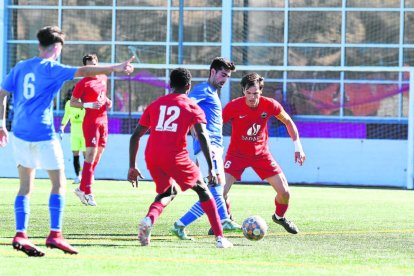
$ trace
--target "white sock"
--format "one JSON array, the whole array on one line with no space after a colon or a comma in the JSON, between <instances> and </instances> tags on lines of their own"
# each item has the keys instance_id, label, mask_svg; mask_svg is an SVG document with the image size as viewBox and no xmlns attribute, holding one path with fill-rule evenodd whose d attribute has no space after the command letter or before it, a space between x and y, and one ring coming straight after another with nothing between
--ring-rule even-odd
<instances>
[{"instance_id":1,"label":"white sock","mask_svg":"<svg viewBox=\"0 0 414 276\"><path fill-rule=\"evenodd\" d=\"M284 217L279 217L275 212L275 215L276 219L280 220L281 219Z\"/></svg>"}]
</instances>

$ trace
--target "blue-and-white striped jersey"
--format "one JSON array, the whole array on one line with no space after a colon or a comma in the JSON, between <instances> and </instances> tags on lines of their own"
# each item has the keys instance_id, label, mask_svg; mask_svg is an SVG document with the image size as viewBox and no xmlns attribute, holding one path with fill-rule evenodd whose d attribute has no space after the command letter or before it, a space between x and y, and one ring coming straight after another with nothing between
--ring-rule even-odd
<instances>
[{"instance_id":1,"label":"blue-and-white striped jersey","mask_svg":"<svg viewBox=\"0 0 414 276\"><path fill-rule=\"evenodd\" d=\"M223 148L222 121L222 107L220 99L218 95L217 90L210 86L208 82L202 82L194 87L190 93L189 92L189 97L197 103L201 107L205 114L207 122L207 128L209 135L210 141L212 145ZM197 154L201 149L200 144L197 139L193 139L193 144L194 154Z\"/></svg>"},{"instance_id":2,"label":"blue-and-white striped jersey","mask_svg":"<svg viewBox=\"0 0 414 276\"><path fill-rule=\"evenodd\" d=\"M3 81L1 87L12 94L14 116L13 116L12 129L14 136L26 141L31 142L46 141L55 139L55 132L53 116L53 100L59 90L65 81L73 79L77 70L77 67L66 66L54 61L37 57L21 61L13 68Z\"/></svg>"}]
</instances>

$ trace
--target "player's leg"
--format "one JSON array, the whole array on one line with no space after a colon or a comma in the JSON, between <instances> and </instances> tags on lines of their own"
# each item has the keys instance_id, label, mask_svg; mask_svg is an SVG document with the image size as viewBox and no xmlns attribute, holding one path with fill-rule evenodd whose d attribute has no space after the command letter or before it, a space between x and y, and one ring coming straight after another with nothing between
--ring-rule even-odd
<instances>
[{"instance_id":1,"label":"player's leg","mask_svg":"<svg viewBox=\"0 0 414 276\"><path fill-rule=\"evenodd\" d=\"M76 254L79 252L73 247L63 238L62 231L63 214L64 212L65 200L64 196L66 192L66 177L63 168L53 170L48 170L48 174L52 183L52 187L51 192L49 199L50 226L50 233L46 240L46 246L50 248L57 248L61 250L66 253L72 254Z\"/></svg>"},{"instance_id":2,"label":"player's leg","mask_svg":"<svg viewBox=\"0 0 414 276\"><path fill-rule=\"evenodd\" d=\"M163 193L156 196L153 203L152 203L146 216L150 218L153 225L154 224L155 224L161 214L166 206L169 205L176 196L177 195L177 191L175 185L173 185Z\"/></svg>"},{"instance_id":3,"label":"player's leg","mask_svg":"<svg viewBox=\"0 0 414 276\"><path fill-rule=\"evenodd\" d=\"M78 190L86 195L91 194L91 190L93 171L93 163L96 157L98 150L99 145L98 144L100 136L99 124L93 121L91 122L85 120L82 126L86 148L85 154L85 158L82 171L82 177L79 189ZM81 197L80 198L84 204Z\"/></svg>"},{"instance_id":4,"label":"player's leg","mask_svg":"<svg viewBox=\"0 0 414 276\"><path fill-rule=\"evenodd\" d=\"M93 173L95 173L96 166L98 165L102 157L103 153L105 149L106 148L101 146L97 148L99 149L98 150L95 158L92 164Z\"/></svg>"},{"instance_id":5,"label":"player's leg","mask_svg":"<svg viewBox=\"0 0 414 276\"><path fill-rule=\"evenodd\" d=\"M86 145L85 158L82 171L82 178L80 183L80 187L74 191L84 205L95 206L97 205L92 194L91 188L93 180L93 163L97 155L98 151L100 135L99 125L94 122L90 122L84 121L82 129L83 129L85 144Z\"/></svg>"},{"instance_id":6,"label":"player's leg","mask_svg":"<svg viewBox=\"0 0 414 276\"><path fill-rule=\"evenodd\" d=\"M29 220L30 212L30 195L32 191L35 177L35 169L23 167L24 166L19 165L18 168L20 183L20 187L17 195L15 201L14 207L15 211L16 227L16 234L13 239L12 244L15 249L23 252L29 256L40 257L44 256L44 252L37 248L28 238L27 232Z\"/></svg>"},{"instance_id":7,"label":"player's leg","mask_svg":"<svg viewBox=\"0 0 414 276\"><path fill-rule=\"evenodd\" d=\"M73 182L73 184L79 184L80 182L81 177L80 174L80 170L81 166L80 165L80 158L79 151L73 151L73 165L75 173L75 178Z\"/></svg>"},{"instance_id":8,"label":"player's leg","mask_svg":"<svg viewBox=\"0 0 414 276\"><path fill-rule=\"evenodd\" d=\"M81 149L82 144L81 140L83 140L83 136L81 136L73 131L74 128L72 126L70 140L71 148L73 155L73 165L75 173L75 177L73 183L75 184L79 184L80 182L80 160L79 153Z\"/></svg>"},{"instance_id":9,"label":"player's leg","mask_svg":"<svg viewBox=\"0 0 414 276\"><path fill-rule=\"evenodd\" d=\"M288 208L289 204L290 195L289 186L286 178L281 168L278 164L274 159L270 153L266 153L262 157L249 160L252 168L258 175L262 179L267 181L273 188L277 194L275 198L275 212L272 216L272 220L276 223L282 225L288 233L297 234L299 231L295 224L285 218L285 214Z\"/></svg>"},{"instance_id":10,"label":"player's leg","mask_svg":"<svg viewBox=\"0 0 414 276\"><path fill-rule=\"evenodd\" d=\"M142 246L147 246L150 244L151 236L151 232L152 228L163 211L166 206L174 199L177 194L174 181L161 167L156 164L152 164L151 162L147 160L147 166L150 173L156 185L157 196L155 197L154 201L150 206L148 211L145 217L140 221L138 229L138 239Z\"/></svg>"},{"instance_id":11,"label":"player's leg","mask_svg":"<svg viewBox=\"0 0 414 276\"><path fill-rule=\"evenodd\" d=\"M15 199L14 207L16 228L16 234L12 241L13 248L23 252L29 256L39 257L44 256L44 253L35 246L28 238L27 232L30 214L30 196L33 189L36 170L35 171L36 161L34 158L32 149L29 142L24 141L16 137L11 136L14 157L17 165L20 183L19 190Z\"/></svg>"},{"instance_id":12,"label":"player's leg","mask_svg":"<svg viewBox=\"0 0 414 276\"><path fill-rule=\"evenodd\" d=\"M108 124L105 122L100 125L98 130L99 134L98 145L98 150L96 155L93 161L92 165L93 173L95 172L96 167L100 161L102 157L103 153L107 143L108 131Z\"/></svg>"},{"instance_id":13,"label":"player's leg","mask_svg":"<svg viewBox=\"0 0 414 276\"><path fill-rule=\"evenodd\" d=\"M236 180L236 178L232 176L232 175L226 172L225 175L225 179L226 179L223 191L223 196L226 202L226 206L230 217L232 220L231 207L231 203L230 199L228 195L230 190L232 186Z\"/></svg>"},{"instance_id":14,"label":"player's leg","mask_svg":"<svg viewBox=\"0 0 414 276\"><path fill-rule=\"evenodd\" d=\"M272 216L272 220L276 223L282 225L286 231L293 234L297 234L299 231L295 224L285 218L285 214L287 210L289 205L290 193L288 184L287 180L283 172L276 175L266 178L266 179L274 189L277 194L275 198L275 212Z\"/></svg>"},{"instance_id":15,"label":"player's leg","mask_svg":"<svg viewBox=\"0 0 414 276\"><path fill-rule=\"evenodd\" d=\"M52 186L49 201L50 227L50 233L46 240L46 246L50 248L57 248L69 254L78 254L77 250L72 247L62 236L62 226L64 207L65 203L64 196L66 192L66 181L63 151L60 144L57 140L52 140L50 141L38 142L37 145L39 160L38 164L40 168L47 170Z\"/></svg>"},{"instance_id":16,"label":"player's leg","mask_svg":"<svg viewBox=\"0 0 414 276\"><path fill-rule=\"evenodd\" d=\"M223 186L225 181L222 156L222 150L217 148L218 147L213 147L213 157L213 162L218 179L218 183L215 187L211 186L209 188L216 202L219 215L222 223L226 223L226 230L232 231L235 230L239 230L240 226L231 221L227 211L226 205L223 196ZM190 209L187 213L182 216L175 224L181 227L186 227L204 214L203 210L201 206L200 202L196 202ZM203 176L208 175L208 166L204 156L201 152L196 156L200 171Z\"/></svg>"},{"instance_id":17,"label":"player's leg","mask_svg":"<svg viewBox=\"0 0 414 276\"><path fill-rule=\"evenodd\" d=\"M217 248L228 248L233 246L231 242L224 238L223 233L223 229L218 212L216 202L212 195L209 191L207 186L202 180L198 180L196 184L192 189L198 194L200 204L203 210L206 214L209 220L212 229L217 241Z\"/></svg>"},{"instance_id":18,"label":"player's leg","mask_svg":"<svg viewBox=\"0 0 414 276\"><path fill-rule=\"evenodd\" d=\"M97 147L86 147L85 158L82 171L82 176L79 188L74 190L75 193L79 198L83 204L91 206L95 206L97 205L95 201L91 192L92 179L93 175L93 168L92 164L95 157L97 155L98 149Z\"/></svg>"}]
</instances>

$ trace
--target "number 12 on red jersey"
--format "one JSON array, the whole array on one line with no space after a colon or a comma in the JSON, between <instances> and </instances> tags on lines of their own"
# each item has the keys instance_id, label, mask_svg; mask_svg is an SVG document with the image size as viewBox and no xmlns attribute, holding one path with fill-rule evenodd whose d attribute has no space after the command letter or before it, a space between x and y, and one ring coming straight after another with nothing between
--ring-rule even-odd
<instances>
[{"instance_id":1,"label":"number 12 on red jersey","mask_svg":"<svg viewBox=\"0 0 414 276\"><path fill-rule=\"evenodd\" d=\"M177 124L173 122L178 118L180 114L180 110L179 107L175 106L170 106L168 107L164 105L160 105L160 112L158 122L156 127L156 131L163 131L176 132L177 130ZM167 114L167 119L166 117Z\"/></svg>"}]
</instances>

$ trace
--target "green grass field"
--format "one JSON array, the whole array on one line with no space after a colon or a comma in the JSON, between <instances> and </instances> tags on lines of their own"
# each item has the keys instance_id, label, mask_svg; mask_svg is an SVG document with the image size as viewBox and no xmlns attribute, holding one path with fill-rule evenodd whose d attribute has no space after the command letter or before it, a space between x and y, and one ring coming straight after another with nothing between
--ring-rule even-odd
<instances>
[{"instance_id":1,"label":"green grass field","mask_svg":"<svg viewBox=\"0 0 414 276\"><path fill-rule=\"evenodd\" d=\"M138 221L144 216L155 195L153 182L142 182L137 190L125 181L97 181L94 185L94 193L98 204L96 208L83 206L71 191L77 186L68 183L64 221L64 232L67 239L81 252L77 255L65 255L61 251L45 249L44 242L49 230L48 203L50 184L48 180L37 180L31 200L31 215L28 233L34 243L46 251L46 256L42 258L28 258L24 253L13 250L11 243L14 232L14 214L13 205L18 186L18 179L0 179L0 275L222 275L273 275L277 274L308 275L414 275L414 192L405 190L292 186L291 190L292 198L287 217L293 220L302 232L297 235L288 234L270 219L274 209L274 193L269 185L234 185L231 192L233 214L238 222L251 215L261 215L270 226L264 239L258 242L249 241L240 234L226 235L235 245L230 249L216 249L213 237L206 235L209 227L206 216L188 227L189 234L195 236L196 241L181 241L170 235L169 230L174 222L196 201L196 194L191 191L179 194L172 204L166 208L153 230L151 247L141 247L136 238Z\"/></svg>"}]
</instances>

